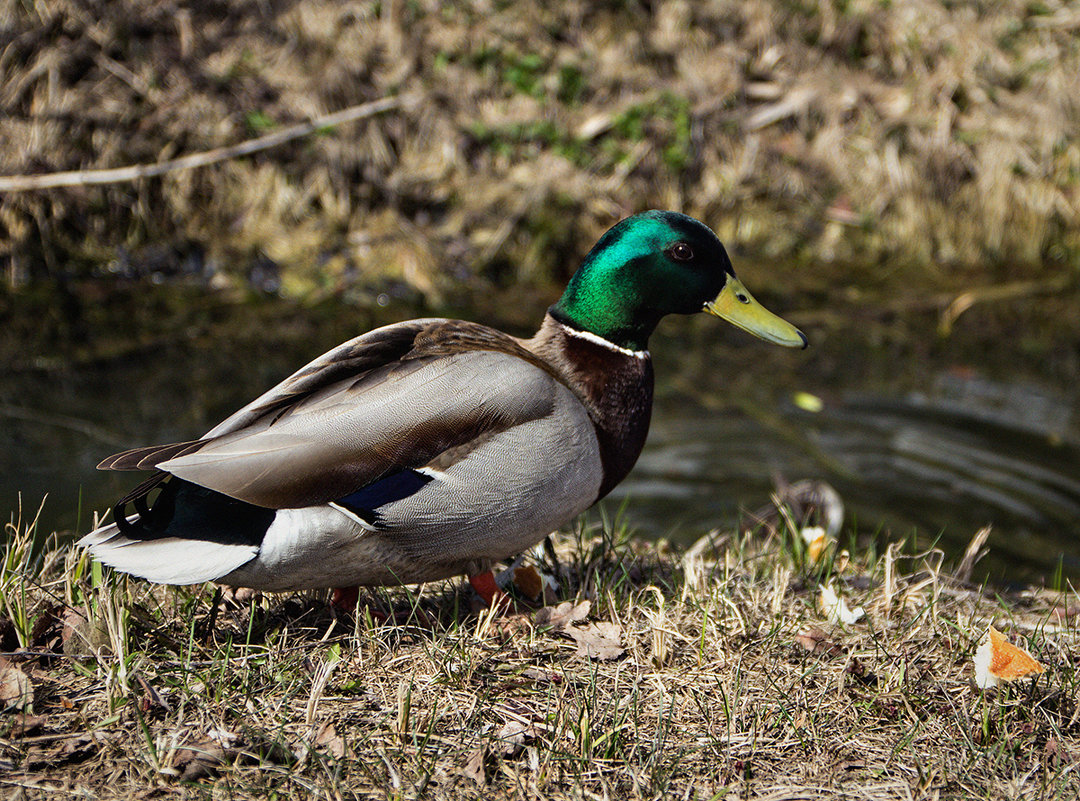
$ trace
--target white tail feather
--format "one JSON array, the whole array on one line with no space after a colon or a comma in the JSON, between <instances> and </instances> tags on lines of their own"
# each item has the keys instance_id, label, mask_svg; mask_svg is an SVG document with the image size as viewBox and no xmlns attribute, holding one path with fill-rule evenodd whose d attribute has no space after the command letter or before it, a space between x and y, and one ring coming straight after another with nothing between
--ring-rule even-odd
<instances>
[{"instance_id":1,"label":"white tail feather","mask_svg":"<svg viewBox=\"0 0 1080 801\"><path fill-rule=\"evenodd\" d=\"M116 524L97 529L80 539L77 544L89 550L92 556L114 568L154 582L168 584L192 584L215 580L225 576L253 559L258 554L258 546L241 544L227 544L171 537L148 540L134 540L122 535Z\"/></svg>"}]
</instances>

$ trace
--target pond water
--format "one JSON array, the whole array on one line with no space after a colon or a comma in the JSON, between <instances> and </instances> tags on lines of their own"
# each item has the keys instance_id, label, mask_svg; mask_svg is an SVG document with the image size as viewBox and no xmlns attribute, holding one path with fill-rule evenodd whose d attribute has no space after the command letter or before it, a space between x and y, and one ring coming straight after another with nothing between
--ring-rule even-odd
<instances>
[{"instance_id":1,"label":"pond water","mask_svg":"<svg viewBox=\"0 0 1080 801\"><path fill-rule=\"evenodd\" d=\"M766 503L777 475L789 481L807 478L824 479L839 492L847 511L845 530L896 536L916 532L923 543L936 541L954 560L980 526L992 525L991 550L979 567L998 581L1047 580L1061 562L1064 576L1080 577L1080 462L1074 402L1033 385L1004 385L981 378L944 373L933 378L927 390L885 397L853 390L842 392L816 412L805 411L782 399L779 412L794 432L742 414L720 415L665 408L658 414L647 448L634 472L614 494L627 500L626 517L649 532L662 532L677 524L682 537L692 537L711 526L728 525L741 512ZM1014 404L1024 411L1023 417L1013 416Z\"/></svg>"},{"instance_id":2,"label":"pond water","mask_svg":"<svg viewBox=\"0 0 1080 801\"><path fill-rule=\"evenodd\" d=\"M1062 379L1080 362L1080 344L1012 370L1013 345L994 350L992 335L935 339L933 315L912 322L895 341L880 326L855 324L841 329L818 324L812 313L788 315L811 335L811 350L789 352L754 340L713 319L666 320L652 343L658 380L657 403L648 444L634 472L605 502L610 512L618 508L640 535L689 542L712 528L732 528L744 512L767 504L774 480L823 479L837 489L847 509L842 538L917 536L924 543L936 542L955 560L980 526L993 525L989 555L980 565L983 575L1005 582L1052 581L1056 572L1080 580L1080 422L1076 384ZM329 346L385 320L344 307L330 319L295 309L250 315L239 305L232 323L189 327L113 357L70 362L30 357L13 366L0 389L0 514L17 509L21 492L22 515L33 516L46 493L41 528L76 533L88 529L94 510L102 510L138 480L135 474L97 472L99 460L125 447L193 438ZM406 308L395 319L414 316Z\"/></svg>"}]
</instances>

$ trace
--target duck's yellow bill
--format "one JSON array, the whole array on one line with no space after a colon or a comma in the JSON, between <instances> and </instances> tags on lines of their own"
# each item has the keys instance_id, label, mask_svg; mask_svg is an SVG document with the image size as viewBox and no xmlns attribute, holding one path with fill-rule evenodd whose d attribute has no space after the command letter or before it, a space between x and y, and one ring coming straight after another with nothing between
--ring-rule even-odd
<instances>
[{"instance_id":1,"label":"duck's yellow bill","mask_svg":"<svg viewBox=\"0 0 1080 801\"><path fill-rule=\"evenodd\" d=\"M807 338L800 330L781 318L765 309L750 295L740 281L733 276L729 276L723 289L715 299L705 304L704 310L766 341L788 347L806 348L808 344Z\"/></svg>"}]
</instances>

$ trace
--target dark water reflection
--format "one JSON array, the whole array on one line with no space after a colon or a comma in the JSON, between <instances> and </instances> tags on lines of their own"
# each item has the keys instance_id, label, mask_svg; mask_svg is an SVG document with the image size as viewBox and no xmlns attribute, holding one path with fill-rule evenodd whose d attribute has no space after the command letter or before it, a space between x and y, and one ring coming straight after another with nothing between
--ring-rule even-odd
<instances>
[{"instance_id":1,"label":"dark water reflection","mask_svg":"<svg viewBox=\"0 0 1080 801\"><path fill-rule=\"evenodd\" d=\"M711 528L735 526L741 511L767 503L773 477L826 479L839 491L849 512L844 533L905 535L915 532L926 542L937 539L955 559L978 528L992 523L991 554L982 565L991 577L1012 581L1050 579L1061 560L1066 577L1080 578L1080 429L1076 387L1060 386L1030 370L1017 379L1005 379L993 353L982 366L954 353L911 353L897 361L896 352L810 333L816 348L796 354L755 342L714 322L694 320L665 323L653 345L658 377L658 402L648 445L635 471L613 494L610 507L627 500L625 515L641 534L689 540ZM42 515L45 530L85 531L95 509L101 510L134 483L135 475L95 472L99 459L126 447L194 437L321 351L377 322L348 309L331 323L297 324L297 311L289 310L289 324L238 322L242 330L192 336L189 332L130 354L79 367L24 364L9 373L0 390L0 511L15 510L21 491L24 514L33 514L44 495L50 495ZM794 403L795 392L809 392L823 401L819 412L806 411Z\"/></svg>"},{"instance_id":2,"label":"dark water reflection","mask_svg":"<svg viewBox=\"0 0 1080 801\"><path fill-rule=\"evenodd\" d=\"M916 531L925 542L937 540L954 557L962 552L972 534L983 525L992 524L991 551L980 567L996 580L1039 580L1051 576L1061 558L1065 576L1080 577L1080 451L1075 404L1035 386L1010 386L946 373L933 379L930 392L911 392L899 398L870 395L855 390L843 393L813 414L781 401L782 418L797 431L779 433L769 422L738 414L696 414L667 408L657 417L647 449L634 473L615 493L630 500L624 514L645 530L662 532L679 523L676 539L692 536L721 521L729 525L739 514L766 502L775 476L825 479L839 491L848 512L847 529L901 535ZM1022 404L1023 418L1014 418L1010 404Z\"/></svg>"}]
</instances>

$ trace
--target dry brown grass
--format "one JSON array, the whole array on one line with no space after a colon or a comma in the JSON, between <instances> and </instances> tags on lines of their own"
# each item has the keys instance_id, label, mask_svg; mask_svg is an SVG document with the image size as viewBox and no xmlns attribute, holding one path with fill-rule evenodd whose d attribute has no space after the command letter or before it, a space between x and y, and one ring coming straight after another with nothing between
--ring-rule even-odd
<instances>
[{"instance_id":1,"label":"dry brown grass","mask_svg":"<svg viewBox=\"0 0 1080 801\"><path fill-rule=\"evenodd\" d=\"M718 536L684 555L593 527L558 538L560 597L590 602L568 620L543 622L542 613L471 611L469 596L455 584L371 593L357 617L334 619L320 597L241 596L220 604L206 589L156 587L102 573L65 549L51 550L33 567L23 526L5 554L5 659L0 691L7 709L0 738L0 787L18 798L279 797L376 798L765 798L770 799L1075 798L1080 788L1080 709L1077 698L1080 645L1076 593L1041 591L1004 595L963 584L943 570L937 552L834 553L812 566L796 540L781 534L764 541ZM1012 633L1049 667L1044 675L985 693L972 684L971 655L990 622ZM817 608L818 586L828 580L868 617L848 627L829 623ZM618 641L606 659L590 658L576 643L603 634Z\"/></svg>"},{"instance_id":2,"label":"dry brown grass","mask_svg":"<svg viewBox=\"0 0 1080 801\"><path fill-rule=\"evenodd\" d=\"M765 257L808 257L858 263L863 284L895 277L895 268L914 268L918 282L1033 276L1080 258L1080 104L1073 86L1080 69L1076 7L1065 2L765 2L558 3L306 2L283 0L178 7L170 0L97 4L76 0L0 3L0 174L124 166L227 145L298 120L397 92L417 99L405 110L211 168L123 185L14 194L0 198L0 250L10 282L93 269L184 271L205 261L234 281L262 254L284 266L285 291L297 295L395 279L437 301L454 286L565 278L594 237L619 216L647 207L678 207L713 224L725 241Z\"/></svg>"}]
</instances>

